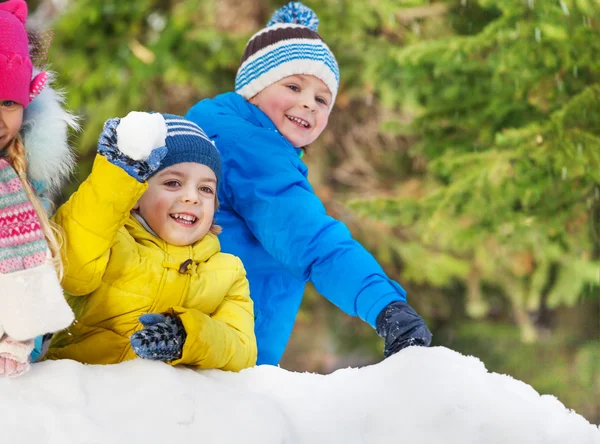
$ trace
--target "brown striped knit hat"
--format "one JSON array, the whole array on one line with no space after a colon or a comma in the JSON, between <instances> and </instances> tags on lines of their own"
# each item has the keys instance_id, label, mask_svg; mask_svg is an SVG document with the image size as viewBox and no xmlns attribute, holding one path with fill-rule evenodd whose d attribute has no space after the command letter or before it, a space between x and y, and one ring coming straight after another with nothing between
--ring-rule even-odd
<instances>
[{"instance_id":1,"label":"brown striped knit hat","mask_svg":"<svg viewBox=\"0 0 600 444\"><path fill-rule=\"evenodd\" d=\"M315 13L309 8L299 2L291 2L274 13L266 28L262 29L250 38L242 58L242 63L237 73L234 90L248 100L270 85L288 76L302 74L315 76L324 82L330 90L332 94L331 106L333 106L339 85L339 68L334 55L317 32L319 21Z\"/></svg>"}]
</instances>

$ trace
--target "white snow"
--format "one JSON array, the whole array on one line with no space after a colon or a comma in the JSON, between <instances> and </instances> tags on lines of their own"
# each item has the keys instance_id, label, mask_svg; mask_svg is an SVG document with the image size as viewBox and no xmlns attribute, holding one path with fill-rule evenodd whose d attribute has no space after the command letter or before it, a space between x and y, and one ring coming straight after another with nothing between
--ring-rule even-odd
<instances>
[{"instance_id":1,"label":"white snow","mask_svg":"<svg viewBox=\"0 0 600 444\"><path fill-rule=\"evenodd\" d=\"M134 160L146 160L154 148L165 146L167 134L167 127L164 118L161 114L132 111L128 115L121 119L116 129L117 135L117 144L120 151Z\"/></svg>"},{"instance_id":2,"label":"white snow","mask_svg":"<svg viewBox=\"0 0 600 444\"><path fill-rule=\"evenodd\" d=\"M579 415L567 409L552 395L540 396L531 386L504 375L489 373L478 359L464 356L443 347L423 348L412 347L378 364L364 368L339 370L329 375L290 372L274 366L259 366L236 374L217 370L199 371L183 368L173 368L164 363L138 360L110 366L88 366L66 360L35 364L30 373L15 379L0 379L0 430L2 442L39 444L100 443L237 443L241 444L300 443L360 443L529 444L600 444L600 430Z\"/></svg>"}]
</instances>

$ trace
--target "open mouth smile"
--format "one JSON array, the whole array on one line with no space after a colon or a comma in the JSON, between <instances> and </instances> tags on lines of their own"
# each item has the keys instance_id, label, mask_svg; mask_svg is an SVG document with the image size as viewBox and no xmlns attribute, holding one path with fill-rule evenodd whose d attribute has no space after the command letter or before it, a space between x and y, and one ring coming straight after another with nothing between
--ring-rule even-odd
<instances>
[{"instance_id":1,"label":"open mouth smile","mask_svg":"<svg viewBox=\"0 0 600 444\"><path fill-rule=\"evenodd\" d=\"M299 127L307 129L311 127L310 123L300 118L292 116L286 115L287 119Z\"/></svg>"},{"instance_id":2,"label":"open mouth smile","mask_svg":"<svg viewBox=\"0 0 600 444\"><path fill-rule=\"evenodd\" d=\"M185 226L192 226L198 219L198 218L192 215L180 213L173 213L175 214L170 214L170 217L176 222Z\"/></svg>"}]
</instances>

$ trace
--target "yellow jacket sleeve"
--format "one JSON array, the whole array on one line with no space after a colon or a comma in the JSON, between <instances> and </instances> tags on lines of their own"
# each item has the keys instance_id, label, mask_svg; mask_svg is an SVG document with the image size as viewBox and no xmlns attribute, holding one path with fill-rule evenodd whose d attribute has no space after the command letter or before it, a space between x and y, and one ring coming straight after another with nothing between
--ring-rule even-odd
<instances>
[{"instance_id":1,"label":"yellow jacket sleeve","mask_svg":"<svg viewBox=\"0 0 600 444\"><path fill-rule=\"evenodd\" d=\"M118 230L125 224L131 210L147 188L147 183L140 183L120 168L112 164L103 156L97 155L90 175L66 203L62 205L53 217L53 221L63 229L64 237L63 258L65 269L62 285L65 291L75 296L88 294L98 288L107 265L111 248Z\"/></svg>"},{"instance_id":2,"label":"yellow jacket sleeve","mask_svg":"<svg viewBox=\"0 0 600 444\"><path fill-rule=\"evenodd\" d=\"M172 365L183 364L192 365L201 368L213 368L231 371L238 371L256 365L257 349L254 327L253 303L249 295L249 286L243 264L238 258L239 263L237 277L231 288L223 301L210 316L196 309L188 309L181 307L173 307L171 313L179 316L187 333L181 359L171 362Z\"/></svg>"}]
</instances>

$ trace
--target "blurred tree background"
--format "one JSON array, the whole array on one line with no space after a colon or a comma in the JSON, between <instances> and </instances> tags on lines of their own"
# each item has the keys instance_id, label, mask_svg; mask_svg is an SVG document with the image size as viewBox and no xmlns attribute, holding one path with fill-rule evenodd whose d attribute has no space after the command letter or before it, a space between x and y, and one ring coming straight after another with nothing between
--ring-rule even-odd
<instances>
[{"instance_id":1,"label":"blurred tree background","mask_svg":"<svg viewBox=\"0 0 600 444\"><path fill-rule=\"evenodd\" d=\"M380 260L387 272L407 289L410 302L426 318L434 334L434 343L479 357L490 371L507 373L532 385L540 393L551 393L592 422L600 423L600 72L600 0L370 0L306 0L321 18L320 33L337 56L342 76L341 89L328 128L305 157L313 185L332 215L348 223L356 237ZM55 36L48 58L66 92L68 106L81 116L84 132L73 137L80 156L78 176L64 193L66 198L88 174L103 121L133 110L154 110L183 114L198 100L231 90L245 43L282 3L271 0L30 0L32 26L54 28ZM340 312L309 288L282 366L291 370L329 372L344 366L371 364L381 359L382 342L369 326Z\"/></svg>"}]
</instances>

